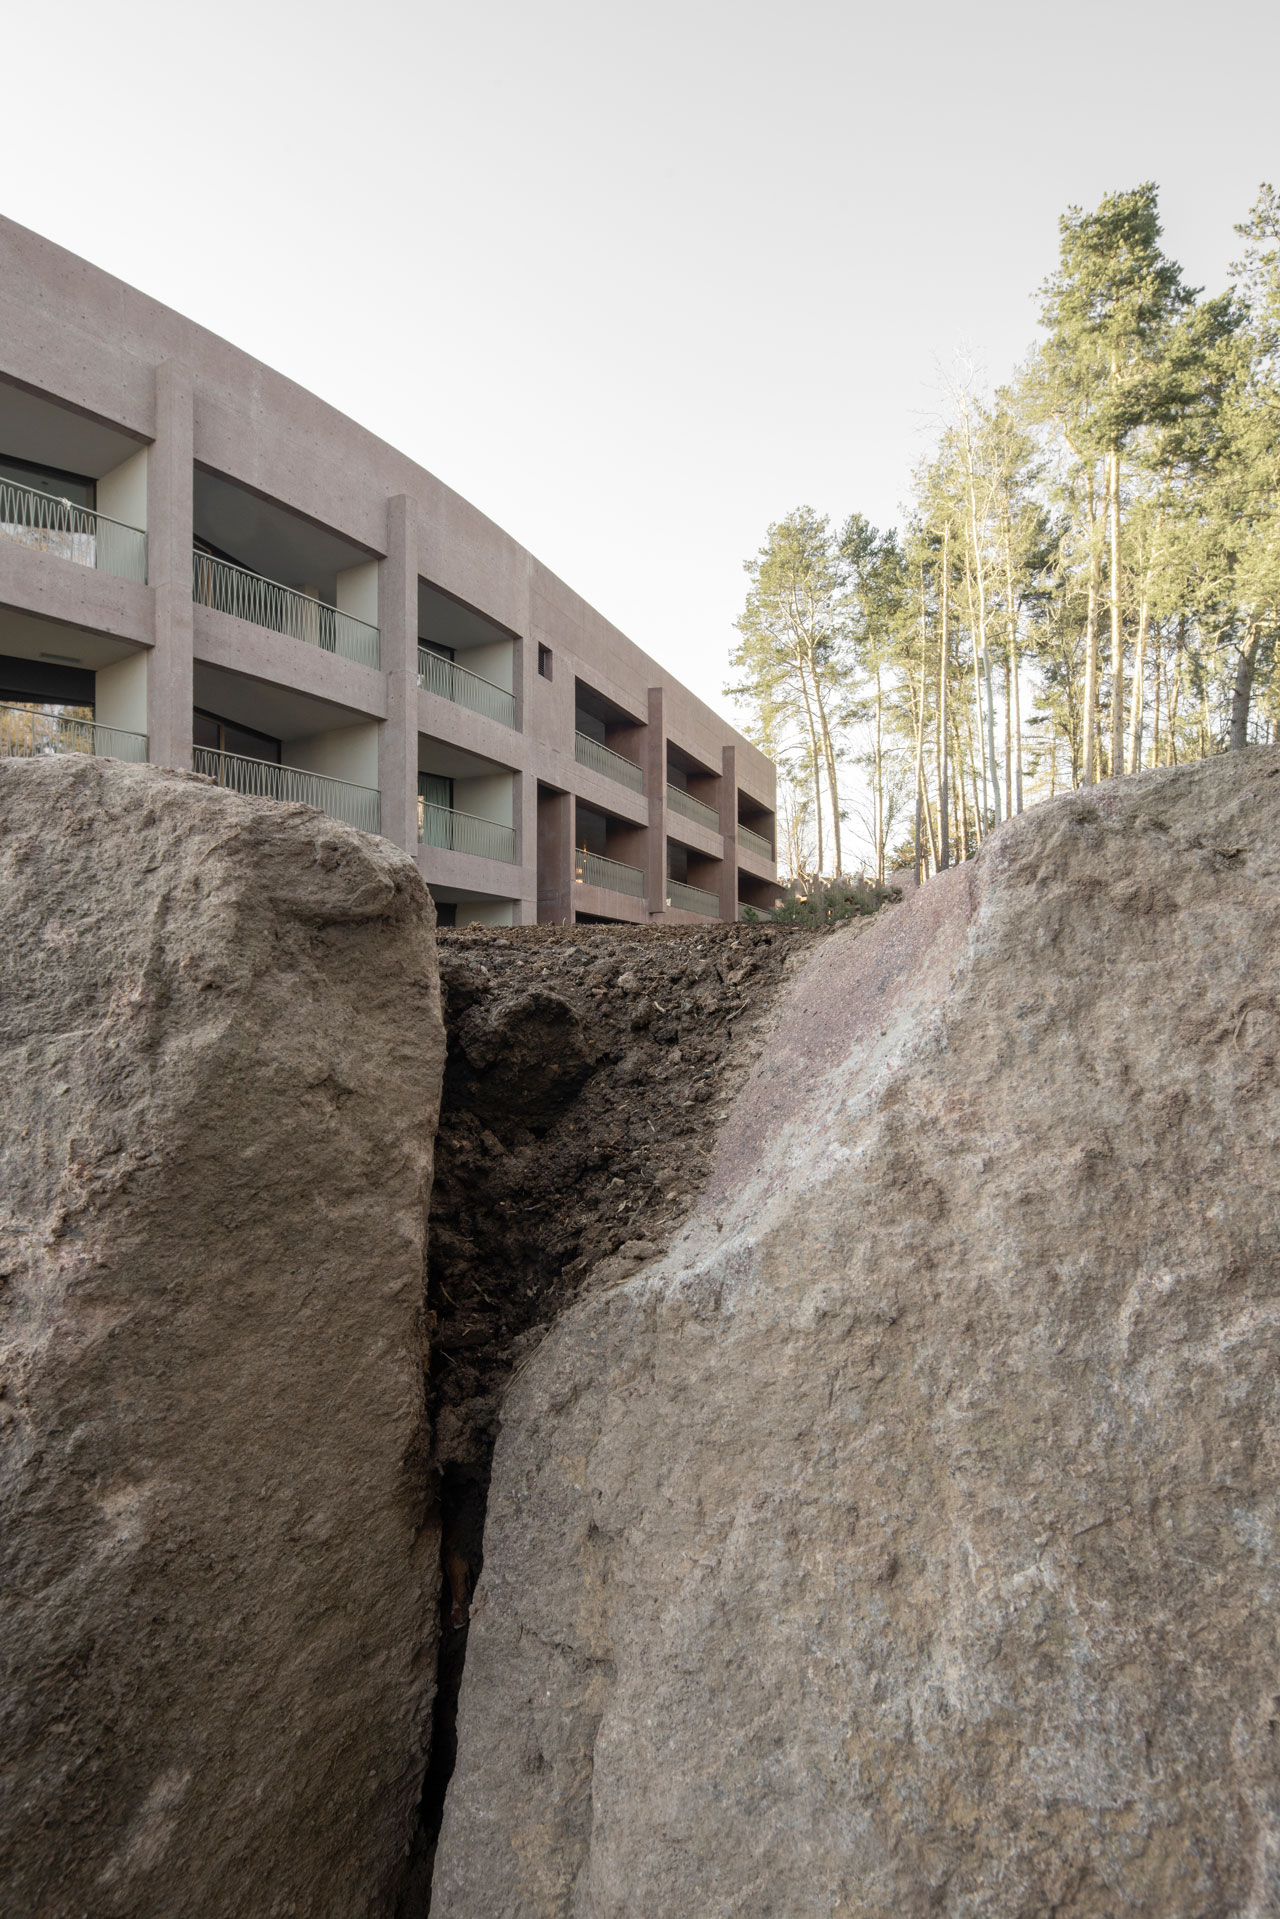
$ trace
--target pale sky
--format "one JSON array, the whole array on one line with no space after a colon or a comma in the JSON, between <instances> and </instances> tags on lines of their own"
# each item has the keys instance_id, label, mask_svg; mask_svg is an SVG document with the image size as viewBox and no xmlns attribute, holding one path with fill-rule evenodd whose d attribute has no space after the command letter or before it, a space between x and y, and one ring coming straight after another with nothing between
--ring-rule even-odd
<instances>
[{"instance_id":1,"label":"pale sky","mask_svg":"<svg viewBox=\"0 0 1280 1919\"><path fill-rule=\"evenodd\" d=\"M940 368L963 345L1002 380L1034 336L1037 287L1054 264L1058 214L1150 177L1160 182L1166 244L1194 281L1218 289L1260 180L1280 178L1275 96L1280 16L1275 0L1052 6L1000 0L902 6L652 0L647 6L496 0L493 4L224 0L216 7L69 1L8 9L4 31L4 210L267 361L398 446L484 510L715 706L745 589L742 561L794 504L894 521L926 442Z\"/></svg>"}]
</instances>

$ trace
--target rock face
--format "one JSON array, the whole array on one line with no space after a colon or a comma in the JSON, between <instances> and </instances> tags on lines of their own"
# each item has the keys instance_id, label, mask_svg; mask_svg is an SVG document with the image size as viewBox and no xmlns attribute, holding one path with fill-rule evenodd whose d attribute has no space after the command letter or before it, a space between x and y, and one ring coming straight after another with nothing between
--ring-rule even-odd
<instances>
[{"instance_id":1,"label":"rock face","mask_svg":"<svg viewBox=\"0 0 1280 1919\"><path fill-rule=\"evenodd\" d=\"M504 1410L433 1896L432 1919L635 1919L786 1915L1257 1915L1280 1911L1280 1685L1276 1439L1280 1394L1280 752L1262 750L1060 798L999 831L976 863L936 880L853 939L837 933L806 964L723 1134L703 1200L666 1256L570 1309L514 1381Z\"/></svg>"},{"instance_id":2,"label":"rock face","mask_svg":"<svg viewBox=\"0 0 1280 1919\"><path fill-rule=\"evenodd\" d=\"M421 1346L423 1219L443 1052L429 898L408 858L308 809L259 806L177 773L71 759L0 766L3 1168L0 1308L4 1361L0 1479L6 1554L0 1597L4 1706L0 1903L11 1919L164 1919L288 1914L344 1919L387 1911L421 1781L438 1587L437 1541L422 1525L425 1446Z\"/></svg>"}]
</instances>

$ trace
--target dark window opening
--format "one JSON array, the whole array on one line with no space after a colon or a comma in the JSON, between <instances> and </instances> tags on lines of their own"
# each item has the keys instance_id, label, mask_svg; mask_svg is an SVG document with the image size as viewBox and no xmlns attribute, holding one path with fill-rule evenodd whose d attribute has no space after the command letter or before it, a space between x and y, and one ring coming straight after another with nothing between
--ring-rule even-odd
<instances>
[{"instance_id":1,"label":"dark window opening","mask_svg":"<svg viewBox=\"0 0 1280 1919\"><path fill-rule=\"evenodd\" d=\"M450 901L435 901L437 927L457 927L457 903Z\"/></svg>"},{"instance_id":2,"label":"dark window opening","mask_svg":"<svg viewBox=\"0 0 1280 1919\"><path fill-rule=\"evenodd\" d=\"M246 568L244 562L235 556L197 535L193 535L193 546L196 551L248 571L253 569Z\"/></svg>"},{"instance_id":3,"label":"dark window opening","mask_svg":"<svg viewBox=\"0 0 1280 1919\"><path fill-rule=\"evenodd\" d=\"M423 636L419 636L419 646L451 662L455 660L456 656L455 649L431 640Z\"/></svg>"},{"instance_id":4,"label":"dark window opening","mask_svg":"<svg viewBox=\"0 0 1280 1919\"><path fill-rule=\"evenodd\" d=\"M93 510L96 502L96 482L90 477L71 473L51 467L38 465L0 454L0 478L59 499L66 500L69 504Z\"/></svg>"},{"instance_id":5,"label":"dark window opening","mask_svg":"<svg viewBox=\"0 0 1280 1919\"><path fill-rule=\"evenodd\" d=\"M576 845L581 849L604 857L607 853L608 822L604 814L579 802L575 809Z\"/></svg>"},{"instance_id":6,"label":"dark window opening","mask_svg":"<svg viewBox=\"0 0 1280 1919\"><path fill-rule=\"evenodd\" d=\"M538 649L538 671L540 676L550 681L552 677L552 650L539 642Z\"/></svg>"},{"instance_id":7,"label":"dark window opening","mask_svg":"<svg viewBox=\"0 0 1280 1919\"><path fill-rule=\"evenodd\" d=\"M0 702L9 703L55 704L81 709L92 718L95 696L95 673L64 661L0 656Z\"/></svg>"},{"instance_id":8,"label":"dark window opening","mask_svg":"<svg viewBox=\"0 0 1280 1919\"><path fill-rule=\"evenodd\" d=\"M667 849L667 878L682 883L688 883L688 852L684 846L669 842Z\"/></svg>"},{"instance_id":9,"label":"dark window opening","mask_svg":"<svg viewBox=\"0 0 1280 1919\"><path fill-rule=\"evenodd\" d=\"M249 727L234 723L201 709L193 711L193 744L211 750L277 764L281 763L281 741Z\"/></svg>"}]
</instances>

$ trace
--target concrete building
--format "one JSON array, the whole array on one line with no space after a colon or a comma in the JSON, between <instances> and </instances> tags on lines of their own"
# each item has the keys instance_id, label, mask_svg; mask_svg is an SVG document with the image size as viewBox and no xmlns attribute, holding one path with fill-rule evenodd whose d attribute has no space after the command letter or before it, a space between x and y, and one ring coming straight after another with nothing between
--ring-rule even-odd
<instances>
[{"instance_id":1,"label":"concrete building","mask_svg":"<svg viewBox=\"0 0 1280 1919\"><path fill-rule=\"evenodd\" d=\"M243 790L311 803L414 851L445 923L726 918L776 898L775 771L766 758L482 514L413 462L271 369L43 238L0 219L0 748L102 751L204 773Z\"/></svg>"}]
</instances>

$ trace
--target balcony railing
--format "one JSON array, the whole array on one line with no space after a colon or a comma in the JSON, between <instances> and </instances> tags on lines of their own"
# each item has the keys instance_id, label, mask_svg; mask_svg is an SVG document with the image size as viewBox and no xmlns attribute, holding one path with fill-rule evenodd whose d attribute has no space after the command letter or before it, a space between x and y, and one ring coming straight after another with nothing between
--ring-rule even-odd
<instances>
[{"instance_id":1,"label":"balcony railing","mask_svg":"<svg viewBox=\"0 0 1280 1919\"><path fill-rule=\"evenodd\" d=\"M145 585L147 578L147 535L141 530L55 496L5 480L0 482L0 536L129 581Z\"/></svg>"},{"instance_id":2,"label":"balcony railing","mask_svg":"<svg viewBox=\"0 0 1280 1919\"><path fill-rule=\"evenodd\" d=\"M247 796L308 805L369 833L381 833L379 791L303 769L196 746L193 750L193 771L213 778L220 785Z\"/></svg>"},{"instance_id":3,"label":"balcony railing","mask_svg":"<svg viewBox=\"0 0 1280 1919\"><path fill-rule=\"evenodd\" d=\"M738 828L738 841L750 852L771 863L774 857L772 846L768 840L759 834L739 823Z\"/></svg>"},{"instance_id":4,"label":"balcony railing","mask_svg":"<svg viewBox=\"0 0 1280 1919\"><path fill-rule=\"evenodd\" d=\"M419 798L418 843L446 850L514 864L516 860L516 836L514 827L431 803Z\"/></svg>"},{"instance_id":5,"label":"balcony railing","mask_svg":"<svg viewBox=\"0 0 1280 1919\"><path fill-rule=\"evenodd\" d=\"M418 684L438 696L492 718L512 728L516 725L516 702L513 694L472 671L428 649L418 648Z\"/></svg>"},{"instance_id":6,"label":"balcony railing","mask_svg":"<svg viewBox=\"0 0 1280 1919\"><path fill-rule=\"evenodd\" d=\"M668 879L666 885L667 906L710 917L719 917L719 902L717 896L709 891L684 883Z\"/></svg>"},{"instance_id":7,"label":"balcony railing","mask_svg":"<svg viewBox=\"0 0 1280 1919\"><path fill-rule=\"evenodd\" d=\"M577 762L638 792L644 791L642 770L638 765L581 732L575 734Z\"/></svg>"},{"instance_id":8,"label":"balcony railing","mask_svg":"<svg viewBox=\"0 0 1280 1919\"><path fill-rule=\"evenodd\" d=\"M645 881L643 870L579 848L575 850L575 881L638 898L643 897Z\"/></svg>"},{"instance_id":9,"label":"balcony railing","mask_svg":"<svg viewBox=\"0 0 1280 1919\"><path fill-rule=\"evenodd\" d=\"M193 598L195 602L376 669L380 666L380 630L350 614L238 566L196 550L193 554Z\"/></svg>"},{"instance_id":10,"label":"balcony railing","mask_svg":"<svg viewBox=\"0 0 1280 1919\"><path fill-rule=\"evenodd\" d=\"M0 758L30 758L66 754L81 754L143 763L147 760L148 738L145 734L62 715L53 715L8 704L0 704Z\"/></svg>"},{"instance_id":11,"label":"balcony railing","mask_svg":"<svg viewBox=\"0 0 1280 1919\"><path fill-rule=\"evenodd\" d=\"M668 783L666 790L667 805L670 810L716 833L720 830L719 815L714 809L696 798L683 789Z\"/></svg>"}]
</instances>

